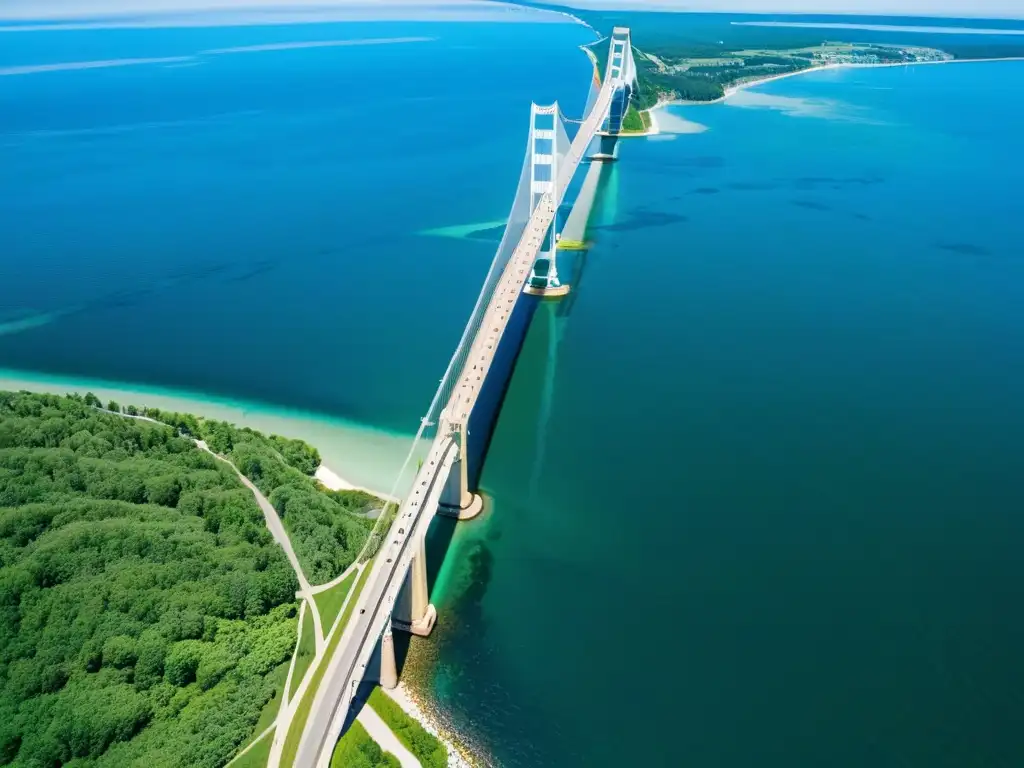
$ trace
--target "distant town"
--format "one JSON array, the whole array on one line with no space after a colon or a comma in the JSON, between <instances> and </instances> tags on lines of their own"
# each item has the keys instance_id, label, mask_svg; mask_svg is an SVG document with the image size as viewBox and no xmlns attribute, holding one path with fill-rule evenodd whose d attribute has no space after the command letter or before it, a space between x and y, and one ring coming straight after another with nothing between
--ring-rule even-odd
<instances>
[{"instance_id":1,"label":"distant town","mask_svg":"<svg viewBox=\"0 0 1024 768\"><path fill-rule=\"evenodd\" d=\"M872 64L932 62L953 60L953 55L933 48L909 47L898 48L886 46L873 46L850 44L825 44L816 49L806 49L802 52L795 52L793 55L812 54L813 60L825 64Z\"/></svg>"},{"instance_id":2,"label":"distant town","mask_svg":"<svg viewBox=\"0 0 1024 768\"><path fill-rule=\"evenodd\" d=\"M954 55L935 48L837 42L826 42L820 45L788 49L755 49L731 51L714 56L695 56L663 50L640 50L637 60L644 84L635 103L637 110L649 109L660 100L706 102L722 98L728 88L793 72L829 65L874 65L950 61Z\"/></svg>"}]
</instances>

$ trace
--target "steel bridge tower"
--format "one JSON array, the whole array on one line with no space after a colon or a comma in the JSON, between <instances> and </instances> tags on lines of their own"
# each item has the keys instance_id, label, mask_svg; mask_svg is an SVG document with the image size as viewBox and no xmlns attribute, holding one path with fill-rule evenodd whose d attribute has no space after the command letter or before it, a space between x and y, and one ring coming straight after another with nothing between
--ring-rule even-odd
<instances>
[{"instance_id":1,"label":"steel bridge tower","mask_svg":"<svg viewBox=\"0 0 1024 768\"><path fill-rule=\"evenodd\" d=\"M524 289L524 293L544 297L563 297L569 292L570 286L560 281L557 260L560 233L563 223L557 212L562 202L555 180L559 172L560 149L569 142L565 136L564 121L556 103L551 107L540 107L533 105L529 153L531 170L531 206L535 206L544 194L549 192L554 196L556 214ZM636 68L633 56L629 28L615 27L611 37L608 59L603 81L595 77L587 103L586 120L603 82L612 87L612 97L608 113L592 143L597 142L598 152L592 156L601 156L602 141L615 142L636 86Z\"/></svg>"}]
</instances>

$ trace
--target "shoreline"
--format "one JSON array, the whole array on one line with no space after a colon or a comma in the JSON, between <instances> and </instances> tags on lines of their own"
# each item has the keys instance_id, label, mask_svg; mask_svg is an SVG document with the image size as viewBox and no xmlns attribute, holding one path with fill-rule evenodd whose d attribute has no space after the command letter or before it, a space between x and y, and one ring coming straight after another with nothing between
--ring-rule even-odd
<instances>
[{"instance_id":1,"label":"shoreline","mask_svg":"<svg viewBox=\"0 0 1024 768\"><path fill-rule=\"evenodd\" d=\"M655 111L670 106L701 106L722 103L740 91L774 81L820 71L844 69L862 69L885 68L912 66L1015 61L1024 61L1024 57L1005 57L1002 58L952 59L933 61L898 62L872 64L840 63L815 66L800 70L773 75L729 86L721 97L707 101L697 101L678 99L663 99L659 96L658 102L647 111L652 115ZM652 133L644 134L629 134L634 136L647 135L655 135Z\"/></svg>"},{"instance_id":2,"label":"shoreline","mask_svg":"<svg viewBox=\"0 0 1024 768\"><path fill-rule=\"evenodd\" d=\"M105 403L113 399L122 404L176 411L232 423L265 433L300 439L315 447L322 457L314 477L330 490L361 490L388 501L392 496L378 488L390 487L407 451L412 437L386 432L324 414L242 400L235 400L190 390L179 390L149 385L0 368L0 390L25 391L58 394L92 392Z\"/></svg>"},{"instance_id":3,"label":"shoreline","mask_svg":"<svg viewBox=\"0 0 1024 768\"><path fill-rule=\"evenodd\" d=\"M437 738L446 747L448 754L448 768L476 768L476 763L461 749L457 746L457 742L448 731L442 728L425 707L420 704L418 698L404 682L400 680L396 689L387 689L381 688L381 692L397 703L407 715L414 719L427 731Z\"/></svg>"},{"instance_id":4,"label":"shoreline","mask_svg":"<svg viewBox=\"0 0 1024 768\"><path fill-rule=\"evenodd\" d=\"M399 502L398 498L383 492L357 485L336 474L332 469L322 462L317 468L313 476L319 483L328 489L334 491L345 490L358 491L370 494L384 501Z\"/></svg>"}]
</instances>

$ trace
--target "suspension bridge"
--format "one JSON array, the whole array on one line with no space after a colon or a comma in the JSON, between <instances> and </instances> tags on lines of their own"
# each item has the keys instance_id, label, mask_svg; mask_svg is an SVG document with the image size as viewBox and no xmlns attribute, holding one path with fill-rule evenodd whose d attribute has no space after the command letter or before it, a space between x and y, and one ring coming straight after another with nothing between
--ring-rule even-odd
<instances>
[{"instance_id":1,"label":"suspension bridge","mask_svg":"<svg viewBox=\"0 0 1024 768\"><path fill-rule=\"evenodd\" d=\"M603 78L595 76L582 120L566 119L557 105L532 105L526 154L506 229L462 336L419 429L390 495L395 498L407 481L410 463L427 440L430 448L395 514L386 508L361 558L372 561L361 593L335 652L320 662L327 665L306 722L278 729L268 765L272 768L282 765L283 744L291 729L302 728L294 764L298 768L329 768L333 748L346 724L353 699L362 680L379 680L382 686L394 687L398 682L392 628L421 635L430 634L437 612L429 602L424 537L436 514L465 519L475 516L483 506L477 490L481 468L505 388L539 296L561 296L569 289L559 279L556 260L560 206L575 173L592 146L618 133L637 80L628 28L614 28ZM570 142L565 124L579 125Z\"/></svg>"}]
</instances>

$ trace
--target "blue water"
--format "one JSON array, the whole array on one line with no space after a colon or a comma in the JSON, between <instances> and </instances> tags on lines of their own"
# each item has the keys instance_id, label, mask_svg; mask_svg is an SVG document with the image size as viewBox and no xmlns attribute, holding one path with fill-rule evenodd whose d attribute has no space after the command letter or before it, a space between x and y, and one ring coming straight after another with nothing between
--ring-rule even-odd
<instances>
[{"instance_id":1,"label":"blue water","mask_svg":"<svg viewBox=\"0 0 1024 768\"><path fill-rule=\"evenodd\" d=\"M531 99L544 104L560 98L568 111L582 109L591 66L576 46L594 38L586 28L569 24L394 23L200 29L99 30L0 34L0 66L192 56L192 61L0 77L0 347L0 366L180 387L316 410L402 431L414 431L453 350L493 253L492 244L417 236L425 228L499 219L508 212L521 163ZM423 42L222 54L201 51L275 43L403 37L433 38Z\"/></svg>"},{"instance_id":2,"label":"blue water","mask_svg":"<svg viewBox=\"0 0 1024 768\"><path fill-rule=\"evenodd\" d=\"M772 83L728 104L673 110L708 127L705 133L627 142L609 178L571 310L538 311L502 414L482 482L493 501L489 517L456 533L432 594L440 616L435 638L411 648L443 716L497 766L1011 766L1023 764L1024 623L1019 615L1023 521L1024 333L1023 165L1017 161L1024 109L1010 94L1024 75L1024 65L1007 63L819 73Z\"/></svg>"},{"instance_id":3,"label":"blue water","mask_svg":"<svg viewBox=\"0 0 1024 768\"><path fill-rule=\"evenodd\" d=\"M458 528L431 594L441 616L433 638L413 644L406 678L434 697L438 711L493 764L506 766L1015 766L1024 764L1024 621L1020 617L1024 415L1024 249L1021 62L817 73L768 84L726 104L676 110L708 131L627 141L604 183L590 253L569 257L559 269L575 286L567 301L538 309L502 413L481 482L492 503L484 518ZM502 218L520 168L530 99L580 109L592 70L576 46L593 35L574 25L390 24L0 34L0 68L123 58L192 57L185 61L0 76L0 367L139 382L320 411L390 429L412 431L446 363L495 247L485 238L426 237L417 232ZM354 38L431 37L430 41L248 53L201 53L215 48ZM434 547L452 532L439 524Z\"/></svg>"}]
</instances>

